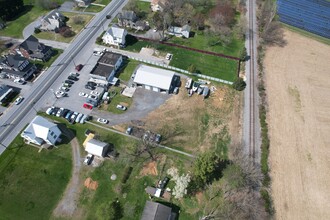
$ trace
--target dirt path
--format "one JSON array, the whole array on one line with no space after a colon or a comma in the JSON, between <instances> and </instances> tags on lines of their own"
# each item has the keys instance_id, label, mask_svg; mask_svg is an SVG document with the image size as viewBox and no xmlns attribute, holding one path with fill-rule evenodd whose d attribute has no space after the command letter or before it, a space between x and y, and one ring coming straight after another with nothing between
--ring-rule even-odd
<instances>
[{"instance_id":1,"label":"dirt path","mask_svg":"<svg viewBox=\"0 0 330 220\"><path fill-rule=\"evenodd\" d=\"M283 48L271 48L267 50L265 61L266 77L266 89L268 97L269 109L268 117L270 141L270 163L272 183L272 194L276 211L276 219L300 219L329 219L330 213L330 177L329 173L330 167L330 93L330 47L292 32L284 31L288 44Z\"/></svg>"},{"instance_id":2,"label":"dirt path","mask_svg":"<svg viewBox=\"0 0 330 220\"><path fill-rule=\"evenodd\" d=\"M81 162L80 147L77 138L74 137L73 134L67 134L72 137L71 138L72 154L73 165L72 176L70 181L67 186L62 198L55 209L53 213L54 217L72 217L77 218L77 200L78 202L80 192L82 188L82 184L79 175L81 167Z\"/></svg>"}]
</instances>

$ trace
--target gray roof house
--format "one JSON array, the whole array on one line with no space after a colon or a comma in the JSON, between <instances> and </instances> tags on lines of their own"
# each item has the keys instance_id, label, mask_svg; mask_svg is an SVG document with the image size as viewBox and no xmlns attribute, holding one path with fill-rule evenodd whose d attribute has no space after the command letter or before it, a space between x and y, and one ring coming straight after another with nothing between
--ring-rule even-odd
<instances>
[{"instance_id":1,"label":"gray roof house","mask_svg":"<svg viewBox=\"0 0 330 220\"><path fill-rule=\"evenodd\" d=\"M97 62L97 63L94 67L90 73L91 77L97 79L101 80L108 83L112 82L114 78L115 73L118 69L122 63L123 59L122 55L120 54L109 52L104 52Z\"/></svg>"},{"instance_id":2,"label":"gray roof house","mask_svg":"<svg viewBox=\"0 0 330 220\"><path fill-rule=\"evenodd\" d=\"M21 134L21 137L25 139L27 142L36 144L37 145L41 145L45 143L51 145L55 145L60 139L61 132L57 125L40 116L36 116Z\"/></svg>"},{"instance_id":3,"label":"gray roof house","mask_svg":"<svg viewBox=\"0 0 330 220\"><path fill-rule=\"evenodd\" d=\"M38 39L32 35L31 34L28 38L15 48L16 53L26 58L31 59L40 60L45 62L45 61L49 60L52 54L52 48L49 46L47 46L42 43L40 43Z\"/></svg>"},{"instance_id":4,"label":"gray roof house","mask_svg":"<svg viewBox=\"0 0 330 220\"><path fill-rule=\"evenodd\" d=\"M162 204L156 202L148 201L147 201L142 214L141 220L173 220L176 218L176 214L174 212L173 213L171 208Z\"/></svg>"},{"instance_id":5,"label":"gray roof house","mask_svg":"<svg viewBox=\"0 0 330 220\"><path fill-rule=\"evenodd\" d=\"M41 24L38 28L43 31L56 31L61 27L65 26L65 16L61 14L58 10L54 10L52 11L41 19Z\"/></svg>"},{"instance_id":6,"label":"gray roof house","mask_svg":"<svg viewBox=\"0 0 330 220\"><path fill-rule=\"evenodd\" d=\"M126 41L126 38L127 32L125 29L117 27L116 25L113 25L103 36L102 38L104 43L107 44L112 45L121 46L125 45Z\"/></svg>"},{"instance_id":7,"label":"gray roof house","mask_svg":"<svg viewBox=\"0 0 330 220\"><path fill-rule=\"evenodd\" d=\"M182 37L189 38L191 27L189 25L185 25L181 27L174 26L170 26L167 31L168 34L171 35L175 35L177 37Z\"/></svg>"},{"instance_id":8,"label":"gray roof house","mask_svg":"<svg viewBox=\"0 0 330 220\"><path fill-rule=\"evenodd\" d=\"M8 55L1 58L0 59L0 69L2 69L2 73L5 74L11 78L18 78L26 80L37 70L37 67L32 63L30 63L28 59L17 54L13 55Z\"/></svg>"},{"instance_id":9,"label":"gray roof house","mask_svg":"<svg viewBox=\"0 0 330 220\"><path fill-rule=\"evenodd\" d=\"M118 24L121 26L131 27L132 28L137 20L138 19L136 15L133 11L129 11L123 10L122 12L118 13L117 18L118 16Z\"/></svg>"},{"instance_id":10,"label":"gray roof house","mask_svg":"<svg viewBox=\"0 0 330 220\"><path fill-rule=\"evenodd\" d=\"M11 92L13 92L13 89L8 86L4 84L0 84L0 104L2 104L5 99L6 101L6 99Z\"/></svg>"}]
</instances>

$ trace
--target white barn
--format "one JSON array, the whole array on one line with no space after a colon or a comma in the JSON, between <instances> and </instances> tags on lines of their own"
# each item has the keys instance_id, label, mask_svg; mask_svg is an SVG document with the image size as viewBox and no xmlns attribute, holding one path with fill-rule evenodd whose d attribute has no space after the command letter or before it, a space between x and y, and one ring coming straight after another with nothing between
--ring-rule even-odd
<instances>
[{"instance_id":1,"label":"white barn","mask_svg":"<svg viewBox=\"0 0 330 220\"><path fill-rule=\"evenodd\" d=\"M95 139L90 139L86 144L85 151L86 151L91 154L95 156L104 157L106 154L108 150L109 144L104 142L99 141Z\"/></svg>"},{"instance_id":2,"label":"white barn","mask_svg":"<svg viewBox=\"0 0 330 220\"><path fill-rule=\"evenodd\" d=\"M140 65L136 70L134 79L134 83L135 83L137 87L141 86L148 90L151 90L157 92L164 92L169 93L170 89L171 90L173 79L175 72L158 68L148 66L144 65Z\"/></svg>"},{"instance_id":3,"label":"white barn","mask_svg":"<svg viewBox=\"0 0 330 220\"><path fill-rule=\"evenodd\" d=\"M40 116L36 116L21 134L21 137L25 139L27 142L36 144L37 145L41 145L45 143L49 144L50 145L55 145L60 139L61 132L57 125Z\"/></svg>"}]
</instances>

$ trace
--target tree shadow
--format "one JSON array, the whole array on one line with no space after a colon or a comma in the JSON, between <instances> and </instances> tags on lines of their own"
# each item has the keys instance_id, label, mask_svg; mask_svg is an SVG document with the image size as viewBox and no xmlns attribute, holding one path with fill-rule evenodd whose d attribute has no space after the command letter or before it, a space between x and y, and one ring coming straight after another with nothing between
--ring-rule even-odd
<instances>
[{"instance_id":1,"label":"tree shadow","mask_svg":"<svg viewBox=\"0 0 330 220\"><path fill-rule=\"evenodd\" d=\"M134 36L128 34L128 36L127 34L125 41L126 39L126 46L131 46L138 42L138 39Z\"/></svg>"},{"instance_id":2,"label":"tree shadow","mask_svg":"<svg viewBox=\"0 0 330 220\"><path fill-rule=\"evenodd\" d=\"M33 6L34 5L25 5L22 11L21 12L14 15L10 18L9 17L7 21L14 21L20 17L26 14L32 10Z\"/></svg>"}]
</instances>

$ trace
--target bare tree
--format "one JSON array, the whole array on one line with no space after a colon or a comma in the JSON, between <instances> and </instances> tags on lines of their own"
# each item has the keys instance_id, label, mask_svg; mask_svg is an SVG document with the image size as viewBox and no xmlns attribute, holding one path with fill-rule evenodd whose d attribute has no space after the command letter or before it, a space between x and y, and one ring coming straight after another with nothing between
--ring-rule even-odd
<instances>
[{"instance_id":1,"label":"bare tree","mask_svg":"<svg viewBox=\"0 0 330 220\"><path fill-rule=\"evenodd\" d=\"M156 158L154 152L154 150L156 147L152 142L147 139L149 138L142 138L141 142L138 143L134 145L130 146L129 153L130 154L136 157L138 157L145 153L149 155L149 159L150 158L154 161Z\"/></svg>"}]
</instances>

